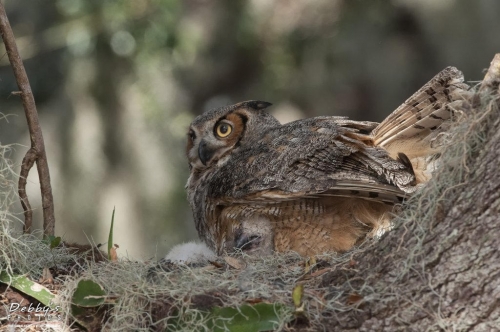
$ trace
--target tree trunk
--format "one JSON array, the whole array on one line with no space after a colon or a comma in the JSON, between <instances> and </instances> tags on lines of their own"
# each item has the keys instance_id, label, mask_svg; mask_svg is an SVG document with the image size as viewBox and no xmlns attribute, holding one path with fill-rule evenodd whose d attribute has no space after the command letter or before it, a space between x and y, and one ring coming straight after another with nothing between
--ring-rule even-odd
<instances>
[{"instance_id":1,"label":"tree trunk","mask_svg":"<svg viewBox=\"0 0 500 332\"><path fill-rule=\"evenodd\" d=\"M357 264L339 268L323 277L322 285L331 289L330 296L340 296L340 304L335 316L321 319L328 330L337 331L355 330L366 331L433 331L437 330L454 331L483 331L500 330L500 213L500 120L498 84L499 80L500 57L497 55L479 92L463 104L467 119L458 127L453 140L453 145L442 155L447 164L418 197L414 197L401 217L396 219L396 229L386 234L382 240L358 253L353 257Z\"/></svg>"}]
</instances>

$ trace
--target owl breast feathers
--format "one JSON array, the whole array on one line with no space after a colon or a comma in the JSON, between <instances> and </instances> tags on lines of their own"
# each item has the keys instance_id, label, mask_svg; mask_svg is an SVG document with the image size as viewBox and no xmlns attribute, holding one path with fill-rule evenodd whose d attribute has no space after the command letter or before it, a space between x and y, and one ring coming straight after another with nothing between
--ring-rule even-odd
<instances>
[{"instance_id":1,"label":"owl breast feathers","mask_svg":"<svg viewBox=\"0 0 500 332\"><path fill-rule=\"evenodd\" d=\"M346 251L369 235L373 235L389 227L393 206L427 182L439 163L440 148L439 139L453 113L453 107L462 101L468 87L463 81L462 73L449 66L430 81L381 123L352 121L344 117L324 116L300 120L282 125L265 110L271 104L259 101L249 101L209 111L197 117L191 124L188 135L187 154L191 171L186 187L197 230L201 238L218 253L235 250L264 254L274 251L295 251L303 255L312 255L327 251Z\"/></svg>"}]
</instances>

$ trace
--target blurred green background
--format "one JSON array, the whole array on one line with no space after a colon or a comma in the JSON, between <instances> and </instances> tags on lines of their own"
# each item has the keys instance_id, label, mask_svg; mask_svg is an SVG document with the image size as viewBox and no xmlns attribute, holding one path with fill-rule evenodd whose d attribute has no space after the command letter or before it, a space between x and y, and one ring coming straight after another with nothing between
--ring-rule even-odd
<instances>
[{"instance_id":1,"label":"blurred green background","mask_svg":"<svg viewBox=\"0 0 500 332\"><path fill-rule=\"evenodd\" d=\"M185 135L190 121L206 109L249 99L266 100L275 105L269 110L283 122L318 115L346 115L357 120L380 121L435 74L448 65L458 66L469 81L479 80L496 52L500 52L500 2L495 0L365 0L220 0L5 0L5 6L35 94L46 143L56 206L56 233L69 241L101 243L106 241L113 207L116 206L115 240L120 246L119 255L140 259L164 256L172 245L197 237L184 190L189 171L184 156ZM12 156L18 168L29 143L26 121L19 98L10 92L18 90L3 49L0 65L0 112L8 117L0 121L0 144L18 143ZM41 228L41 208L37 175L34 167L29 178L29 196L35 212L35 228Z\"/></svg>"}]
</instances>

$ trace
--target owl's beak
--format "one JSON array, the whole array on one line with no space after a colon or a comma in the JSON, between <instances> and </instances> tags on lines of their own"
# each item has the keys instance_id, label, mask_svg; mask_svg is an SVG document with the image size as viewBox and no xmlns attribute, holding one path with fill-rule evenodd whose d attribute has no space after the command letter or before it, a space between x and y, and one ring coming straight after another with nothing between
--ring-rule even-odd
<instances>
[{"instance_id":1,"label":"owl's beak","mask_svg":"<svg viewBox=\"0 0 500 332\"><path fill-rule=\"evenodd\" d=\"M210 147L205 140L201 140L201 141L198 147L198 155L200 160L203 164L205 167L207 164L207 162L211 160L216 150Z\"/></svg>"}]
</instances>

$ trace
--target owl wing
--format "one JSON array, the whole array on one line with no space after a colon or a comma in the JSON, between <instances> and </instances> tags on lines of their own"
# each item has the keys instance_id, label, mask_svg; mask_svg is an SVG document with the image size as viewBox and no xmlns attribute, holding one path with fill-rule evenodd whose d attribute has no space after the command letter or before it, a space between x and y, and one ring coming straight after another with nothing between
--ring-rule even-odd
<instances>
[{"instance_id":1,"label":"owl wing","mask_svg":"<svg viewBox=\"0 0 500 332\"><path fill-rule=\"evenodd\" d=\"M251 202L264 204L307 197L333 196L362 197L368 199L393 203L401 201L405 194L401 188L409 188L414 178L412 173L404 163L390 158L383 149L372 146L370 132L378 124L370 122L359 122L340 117L318 117L294 122L278 127L272 128L256 142L247 142L247 146L232 154L232 158L220 168L220 174L225 176L214 176L214 183L209 192L209 196L223 204L242 202Z\"/></svg>"},{"instance_id":2,"label":"owl wing","mask_svg":"<svg viewBox=\"0 0 500 332\"><path fill-rule=\"evenodd\" d=\"M431 179L434 171L441 162L439 158L446 141L451 136L442 134L448 132L451 124L461 112L455 112L456 109L464 109L460 105L464 103L470 94L468 85L463 82L464 78L461 72L453 67L447 67L433 78L409 98L391 114L372 132L373 142L375 146L381 147L394 157L398 156L399 152L404 151L408 161L412 166L418 183L426 183Z\"/></svg>"},{"instance_id":3,"label":"owl wing","mask_svg":"<svg viewBox=\"0 0 500 332\"><path fill-rule=\"evenodd\" d=\"M378 126L372 131L373 141L376 146L384 147L387 151L409 150L408 154L427 154L426 150L431 148L429 141L437 135L440 131L438 128L448 119L452 116L454 105L463 101L465 93L469 90L469 86L463 82L464 78L462 72L454 67L447 67L439 73L409 98L392 113ZM414 153L410 150L418 150Z\"/></svg>"},{"instance_id":4,"label":"owl wing","mask_svg":"<svg viewBox=\"0 0 500 332\"><path fill-rule=\"evenodd\" d=\"M273 189L257 192L241 198L232 198L228 200L222 200L230 203L245 203L252 202L258 204L270 204L277 202L290 201L305 198L336 197L356 197L393 204L402 202L407 195L405 192L393 186L379 183L365 183L354 181L343 180L337 182L328 189L324 191L312 192L284 192L280 190Z\"/></svg>"}]
</instances>

